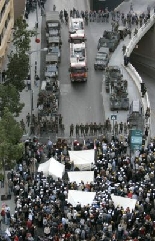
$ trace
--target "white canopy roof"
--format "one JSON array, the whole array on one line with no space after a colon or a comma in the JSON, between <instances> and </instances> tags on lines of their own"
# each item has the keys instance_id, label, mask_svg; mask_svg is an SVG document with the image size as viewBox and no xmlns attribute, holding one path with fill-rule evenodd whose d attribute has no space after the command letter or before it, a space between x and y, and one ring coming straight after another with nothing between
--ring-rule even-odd
<instances>
[{"instance_id":1,"label":"white canopy roof","mask_svg":"<svg viewBox=\"0 0 155 241\"><path fill-rule=\"evenodd\" d=\"M114 206L117 207L119 204L119 207L123 207L124 210L126 210L129 206L130 210L130 211L135 210L135 208L136 200L134 199L127 198L119 196L113 195L112 193L111 197L113 202L114 202Z\"/></svg>"},{"instance_id":2,"label":"white canopy roof","mask_svg":"<svg viewBox=\"0 0 155 241\"><path fill-rule=\"evenodd\" d=\"M68 193L68 203L72 204L73 207L76 207L78 203L80 203L82 207L87 205L90 204L90 205L92 204L96 194L95 192L86 192L74 190L69 190Z\"/></svg>"},{"instance_id":3,"label":"white canopy roof","mask_svg":"<svg viewBox=\"0 0 155 241\"><path fill-rule=\"evenodd\" d=\"M58 178L62 178L63 175L65 171L65 165L62 164L57 161L53 158L50 158L49 160L44 163L40 164L38 168L38 172L42 172L41 171L43 172L45 176L47 176L51 175L53 178L53 179L57 180Z\"/></svg>"},{"instance_id":4,"label":"white canopy roof","mask_svg":"<svg viewBox=\"0 0 155 241\"><path fill-rule=\"evenodd\" d=\"M88 183L93 182L94 180L94 171L74 171L76 172L72 171L74 172L68 172L68 177L70 182L76 182L77 184L81 183L82 180L85 184Z\"/></svg>"},{"instance_id":5,"label":"white canopy roof","mask_svg":"<svg viewBox=\"0 0 155 241\"><path fill-rule=\"evenodd\" d=\"M80 151L69 151L70 160L74 162L74 167L76 167L80 169L81 170L91 170L91 164L94 163L94 150L84 150Z\"/></svg>"}]
</instances>

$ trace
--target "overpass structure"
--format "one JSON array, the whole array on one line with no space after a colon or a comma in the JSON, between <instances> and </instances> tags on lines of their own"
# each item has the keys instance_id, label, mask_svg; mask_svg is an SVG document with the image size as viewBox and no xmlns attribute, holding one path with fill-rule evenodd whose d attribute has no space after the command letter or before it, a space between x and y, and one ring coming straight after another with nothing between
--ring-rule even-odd
<instances>
[{"instance_id":1,"label":"overpass structure","mask_svg":"<svg viewBox=\"0 0 155 241\"><path fill-rule=\"evenodd\" d=\"M124 56L125 54L129 58L134 48L136 48L138 43L141 39L154 24L155 22L155 15L153 10L152 9L150 19L140 28L138 29L138 33L134 37L134 32L135 28L132 29L132 38L127 37L121 42L120 43L115 51L112 55L110 60L109 65L116 65L120 67L122 67L123 73L123 78L127 79L128 81L129 96L130 102L133 100L137 99L141 99L142 104L143 108L145 123L145 128L149 128L149 133L148 140L149 142L150 137L154 137L155 129L153 123L151 122L151 108L150 111L150 117L146 121L145 116L145 114L148 108L150 108L150 102L149 97L147 91L143 99L141 96L141 84L143 81L141 77L131 63L130 63L126 66L124 66ZM118 121L127 121L123 119L126 118L126 114L121 112L116 113L112 112L113 114L117 114L118 118ZM107 99L106 95L104 93L103 96L103 101L104 105L107 105L105 109L108 110ZM121 11L124 6L122 5L130 4L130 0L127 4L127 2L123 2L120 6L118 6L116 10L120 10ZM138 8L135 12L139 14L144 11L146 12L147 8L147 6L145 3L144 8L140 13ZM126 51L124 55L123 55L122 50L123 45L127 46L126 47ZM103 88L102 92L105 89L104 76L103 74ZM110 114L107 110L106 117L110 117ZM134 0L133 3L134 5Z\"/></svg>"},{"instance_id":2,"label":"overpass structure","mask_svg":"<svg viewBox=\"0 0 155 241\"><path fill-rule=\"evenodd\" d=\"M155 15L153 12L151 16L151 17L147 22L147 23L142 26L138 31L137 35L132 38L127 47L125 55L129 58L133 50L138 43L141 39L154 24L155 22ZM143 81L142 79L136 70L132 65L130 62L126 68L127 71L134 81L139 92L141 92L141 84ZM147 91L143 99L142 97L142 102L144 110L145 113L148 107L149 109L150 107L150 114L151 114L151 110L149 97ZM151 121L151 115L150 116L145 124L146 124L146 127L149 127L149 138L151 137L151 133L153 133L153 129Z\"/></svg>"}]
</instances>

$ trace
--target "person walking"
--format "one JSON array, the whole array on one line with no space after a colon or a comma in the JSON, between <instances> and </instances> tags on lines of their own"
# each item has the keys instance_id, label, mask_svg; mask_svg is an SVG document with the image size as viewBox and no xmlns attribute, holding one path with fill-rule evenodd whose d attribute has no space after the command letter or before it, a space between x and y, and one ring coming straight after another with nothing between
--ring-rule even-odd
<instances>
[{"instance_id":1,"label":"person walking","mask_svg":"<svg viewBox=\"0 0 155 241\"><path fill-rule=\"evenodd\" d=\"M30 124L30 118L31 120L29 112L26 117L26 123L28 124L28 128Z\"/></svg>"},{"instance_id":2,"label":"person walking","mask_svg":"<svg viewBox=\"0 0 155 241\"><path fill-rule=\"evenodd\" d=\"M40 79L38 75L36 75L35 78L35 82L34 82L36 87L40 86L39 85L39 81Z\"/></svg>"}]
</instances>

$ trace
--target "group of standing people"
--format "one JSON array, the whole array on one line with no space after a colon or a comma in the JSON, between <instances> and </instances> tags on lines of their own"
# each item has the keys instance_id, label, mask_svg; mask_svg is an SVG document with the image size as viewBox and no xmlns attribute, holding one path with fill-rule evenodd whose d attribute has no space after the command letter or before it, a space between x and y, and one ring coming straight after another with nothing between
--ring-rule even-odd
<instances>
[{"instance_id":1,"label":"group of standing people","mask_svg":"<svg viewBox=\"0 0 155 241\"><path fill-rule=\"evenodd\" d=\"M62 179L53 179L53 177L46 177L43 172L39 173L33 167L40 162L38 158L38 152L43 155L44 149L37 139L25 141L25 154L18 164L16 170L10 172L10 180L13 184L11 192L15 200L15 210L9 219L6 214L10 208L2 207L1 214L2 219L7 226L7 233L3 237L4 240L24 241L43 240L60 241L64 240L75 241L85 240L98 241L127 240L138 241L151 241L155 240L155 204L154 200L155 196L155 188L154 184L155 178L155 157L154 153L155 145L155 140L152 140L146 149L142 146L140 150L135 151L133 156L128 155L127 150L117 138L113 138L108 142L105 136L102 140L96 140L96 157L90 169L94 172L94 181L85 183L82 179L80 182L71 182L65 174ZM68 202L68 190L73 190L85 192L95 192L96 194L92 203L84 206L80 203L74 205ZM57 148L57 160L65 164L69 161L68 148L67 143L64 149L61 145ZM134 200L136 204L131 209L130 202L125 208L123 203L119 205L114 202L112 196L122 197ZM53 148L53 143L49 140L47 145ZM37 162L33 162L35 158Z\"/></svg>"}]
</instances>

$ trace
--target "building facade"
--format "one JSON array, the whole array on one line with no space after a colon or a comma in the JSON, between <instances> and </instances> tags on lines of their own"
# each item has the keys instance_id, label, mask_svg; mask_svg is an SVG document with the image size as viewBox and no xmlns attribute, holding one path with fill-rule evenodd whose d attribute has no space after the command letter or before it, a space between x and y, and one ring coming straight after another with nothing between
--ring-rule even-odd
<instances>
[{"instance_id":1,"label":"building facade","mask_svg":"<svg viewBox=\"0 0 155 241\"><path fill-rule=\"evenodd\" d=\"M13 0L0 0L0 68L2 68L2 64L4 60L6 53L10 41L13 25L14 27L14 15Z\"/></svg>"},{"instance_id":2,"label":"building facade","mask_svg":"<svg viewBox=\"0 0 155 241\"><path fill-rule=\"evenodd\" d=\"M20 17L20 16L24 14L25 8L25 0L13 0L14 4L14 18L15 20Z\"/></svg>"}]
</instances>

